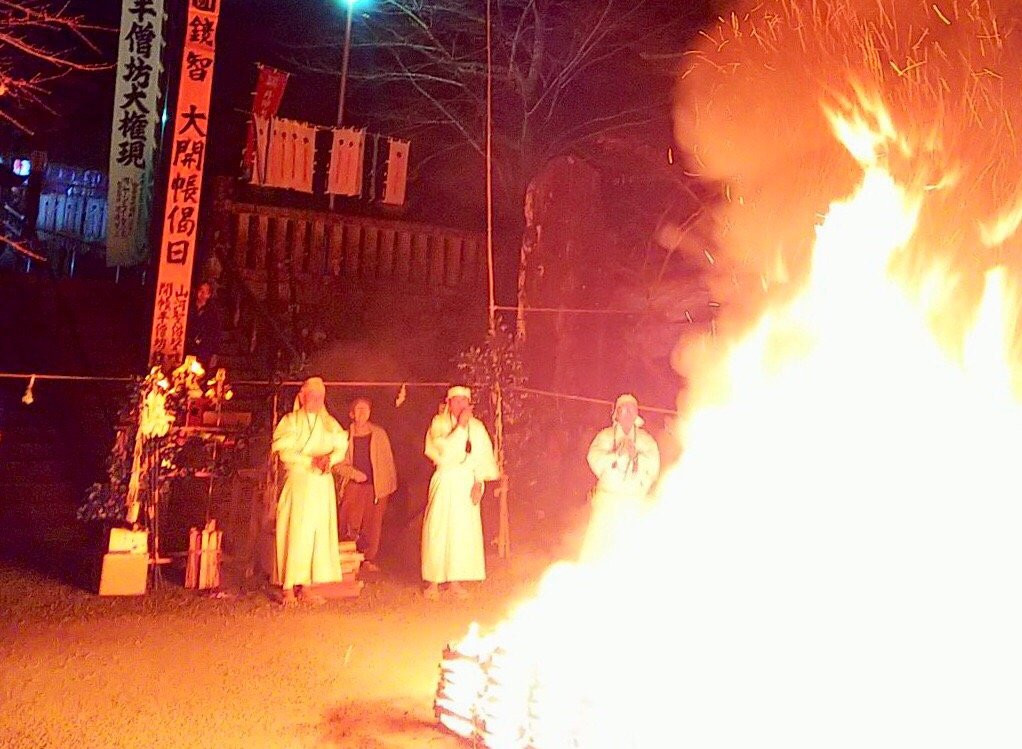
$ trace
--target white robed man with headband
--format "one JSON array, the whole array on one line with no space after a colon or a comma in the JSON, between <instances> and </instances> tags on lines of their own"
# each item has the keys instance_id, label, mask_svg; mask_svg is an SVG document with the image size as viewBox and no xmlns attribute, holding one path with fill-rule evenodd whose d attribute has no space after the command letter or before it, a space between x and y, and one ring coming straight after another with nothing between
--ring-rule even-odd
<instances>
[{"instance_id":1,"label":"white robed man with headband","mask_svg":"<svg viewBox=\"0 0 1022 749\"><path fill-rule=\"evenodd\" d=\"M598 480L592 495L591 514L581 553L582 558L590 558L600 553L613 536L637 517L659 474L660 460L659 448L654 438L642 429L643 419L639 416L637 399L631 394L622 394L615 402L612 424L599 432L592 442L587 455L588 464Z\"/></svg>"},{"instance_id":2,"label":"white robed man with headband","mask_svg":"<svg viewBox=\"0 0 1022 749\"><path fill-rule=\"evenodd\" d=\"M486 482L500 477L491 439L483 423L472 414L471 391L468 387L456 386L448 391L446 401L439 414L433 418L425 439L425 454L436 466L430 482L422 535L422 576L427 585L424 594L429 599L439 598L439 585L447 583L455 597L464 598L469 594L461 582L485 580L485 558L480 504Z\"/></svg>"},{"instance_id":3,"label":"white robed man with headband","mask_svg":"<svg viewBox=\"0 0 1022 749\"><path fill-rule=\"evenodd\" d=\"M276 582L282 586L282 604L296 602L296 588L303 599L319 604L323 599L309 591L309 585L341 581L335 486L331 468L344 459L348 445L348 434L325 407L325 384L320 377L311 377L304 382L295 401L295 409L281 419L273 434L272 451L278 456L286 471L286 477L277 506L276 521Z\"/></svg>"}]
</instances>

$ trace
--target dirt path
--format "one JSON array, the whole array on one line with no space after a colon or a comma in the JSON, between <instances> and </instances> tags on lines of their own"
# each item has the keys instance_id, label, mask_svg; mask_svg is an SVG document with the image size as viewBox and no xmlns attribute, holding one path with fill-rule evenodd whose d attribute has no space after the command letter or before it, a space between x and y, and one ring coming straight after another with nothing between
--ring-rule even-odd
<instances>
[{"instance_id":1,"label":"dirt path","mask_svg":"<svg viewBox=\"0 0 1022 749\"><path fill-rule=\"evenodd\" d=\"M281 610L258 592L220 600L200 597L175 587L138 599L102 599L21 570L0 566L0 747L15 749L47 747L205 747L230 748L350 747L355 749L456 748L465 745L436 729L431 709L443 644L462 635L473 619L487 625L499 621L507 606L523 596L544 564L532 558L493 573L485 588L468 602L424 602L414 584L385 579L371 584L360 600L331 602L322 607Z\"/></svg>"}]
</instances>

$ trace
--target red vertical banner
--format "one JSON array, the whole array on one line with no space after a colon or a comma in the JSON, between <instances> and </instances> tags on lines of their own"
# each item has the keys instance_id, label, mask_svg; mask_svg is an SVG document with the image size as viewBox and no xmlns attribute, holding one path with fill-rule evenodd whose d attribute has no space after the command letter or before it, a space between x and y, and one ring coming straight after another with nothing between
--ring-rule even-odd
<instances>
[{"instance_id":1,"label":"red vertical banner","mask_svg":"<svg viewBox=\"0 0 1022 749\"><path fill-rule=\"evenodd\" d=\"M188 0L188 12L176 109L173 120L174 129L168 147L170 165L162 224L159 265L150 349L150 365L175 366L184 359L192 273L197 245L199 211L209 118L209 112L215 53L215 44L220 0Z\"/></svg>"},{"instance_id":2,"label":"red vertical banner","mask_svg":"<svg viewBox=\"0 0 1022 749\"><path fill-rule=\"evenodd\" d=\"M289 74L271 67L259 64L258 69L258 76L252 109L253 118L249 125L245 150L243 158L243 170L246 178L250 178L256 165L256 156L257 140L255 126L255 119L267 120L276 116L280 106L288 80Z\"/></svg>"}]
</instances>

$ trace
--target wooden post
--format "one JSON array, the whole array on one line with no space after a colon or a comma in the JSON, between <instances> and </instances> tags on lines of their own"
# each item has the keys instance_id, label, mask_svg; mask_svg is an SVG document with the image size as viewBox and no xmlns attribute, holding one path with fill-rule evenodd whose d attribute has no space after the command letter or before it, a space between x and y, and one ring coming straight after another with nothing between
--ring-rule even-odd
<instances>
[{"instance_id":1,"label":"wooden post","mask_svg":"<svg viewBox=\"0 0 1022 749\"><path fill-rule=\"evenodd\" d=\"M459 286L462 272L462 260L464 241L463 237L452 236L444 237L444 252L445 256L444 267L444 285L451 288L456 288Z\"/></svg>"},{"instance_id":2,"label":"wooden post","mask_svg":"<svg viewBox=\"0 0 1022 749\"><path fill-rule=\"evenodd\" d=\"M332 275L341 275L344 270L343 264L344 250L344 224L337 222L331 222L328 227L328 258L327 265L328 273Z\"/></svg>"},{"instance_id":3,"label":"wooden post","mask_svg":"<svg viewBox=\"0 0 1022 749\"><path fill-rule=\"evenodd\" d=\"M379 233L377 277L382 280L392 280L394 273L394 259L395 241L396 233L394 229L389 228L379 231Z\"/></svg>"},{"instance_id":4,"label":"wooden post","mask_svg":"<svg viewBox=\"0 0 1022 749\"><path fill-rule=\"evenodd\" d=\"M503 429L503 396L501 383L497 381L495 388L494 396L495 402L495 438L497 459L500 476L499 485L495 492L499 502L499 520L497 540L497 546L498 556L503 559L510 558L510 538L508 492L508 481L505 469L504 430Z\"/></svg>"},{"instance_id":5,"label":"wooden post","mask_svg":"<svg viewBox=\"0 0 1022 749\"><path fill-rule=\"evenodd\" d=\"M411 234L407 231L402 230L397 234L397 238L395 252L395 259L394 276L395 280L401 283L405 283L409 281L411 277L411 258L412 252L411 248L412 244Z\"/></svg>"},{"instance_id":6,"label":"wooden post","mask_svg":"<svg viewBox=\"0 0 1022 749\"><path fill-rule=\"evenodd\" d=\"M440 235L427 236L428 242L428 285L430 289L441 289L445 284L445 257L447 253L447 247L444 237Z\"/></svg>"},{"instance_id":7,"label":"wooden post","mask_svg":"<svg viewBox=\"0 0 1022 749\"><path fill-rule=\"evenodd\" d=\"M251 252L252 262L251 268L254 268L261 278L266 278L267 268L267 261L269 237L269 217L265 214L257 214L255 239L253 243Z\"/></svg>"},{"instance_id":8,"label":"wooden post","mask_svg":"<svg viewBox=\"0 0 1022 749\"><path fill-rule=\"evenodd\" d=\"M379 271L379 245L380 233L379 229L370 225L365 225L362 231L362 256L359 270L362 277L369 279L374 279L378 277Z\"/></svg>"},{"instance_id":9,"label":"wooden post","mask_svg":"<svg viewBox=\"0 0 1022 749\"><path fill-rule=\"evenodd\" d=\"M233 256L235 265L238 269L244 269L249 267L249 244L250 240L249 231L251 220L251 213L235 212L233 218L236 225Z\"/></svg>"},{"instance_id":10,"label":"wooden post","mask_svg":"<svg viewBox=\"0 0 1022 749\"><path fill-rule=\"evenodd\" d=\"M307 220L296 218L292 223L292 277L306 273L310 259L309 224Z\"/></svg>"},{"instance_id":11,"label":"wooden post","mask_svg":"<svg viewBox=\"0 0 1022 749\"><path fill-rule=\"evenodd\" d=\"M312 226L309 254L307 262L307 271L316 276L321 276L326 273L325 226L323 220L315 220Z\"/></svg>"},{"instance_id":12,"label":"wooden post","mask_svg":"<svg viewBox=\"0 0 1022 749\"><path fill-rule=\"evenodd\" d=\"M356 222L345 223L344 230L344 262L345 266L344 273L348 277L353 279L358 277L361 264L362 235L361 226Z\"/></svg>"}]
</instances>

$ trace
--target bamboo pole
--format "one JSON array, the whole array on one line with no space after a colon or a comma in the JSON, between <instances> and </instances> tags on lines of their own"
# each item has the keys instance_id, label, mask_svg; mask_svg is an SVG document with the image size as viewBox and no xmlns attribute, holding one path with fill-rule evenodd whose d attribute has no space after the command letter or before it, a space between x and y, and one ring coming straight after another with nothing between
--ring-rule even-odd
<instances>
[{"instance_id":1,"label":"bamboo pole","mask_svg":"<svg viewBox=\"0 0 1022 749\"><path fill-rule=\"evenodd\" d=\"M495 297L493 232L493 193L492 148L493 112L492 97L492 0L486 1L486 126L485 141L486 163L486 223L488 278L488 333L491 341L495 341L497 327L496 322L497 307ZM505 558L510 557L510 537L508 495L508 483L505 471L505 460L503 418L503 395L501 385L498 378L493 392L495 420L495 446L500 477L496 492L499 502L499 523L497 539L498 557Z\"/></svg>"}]
</instances>

